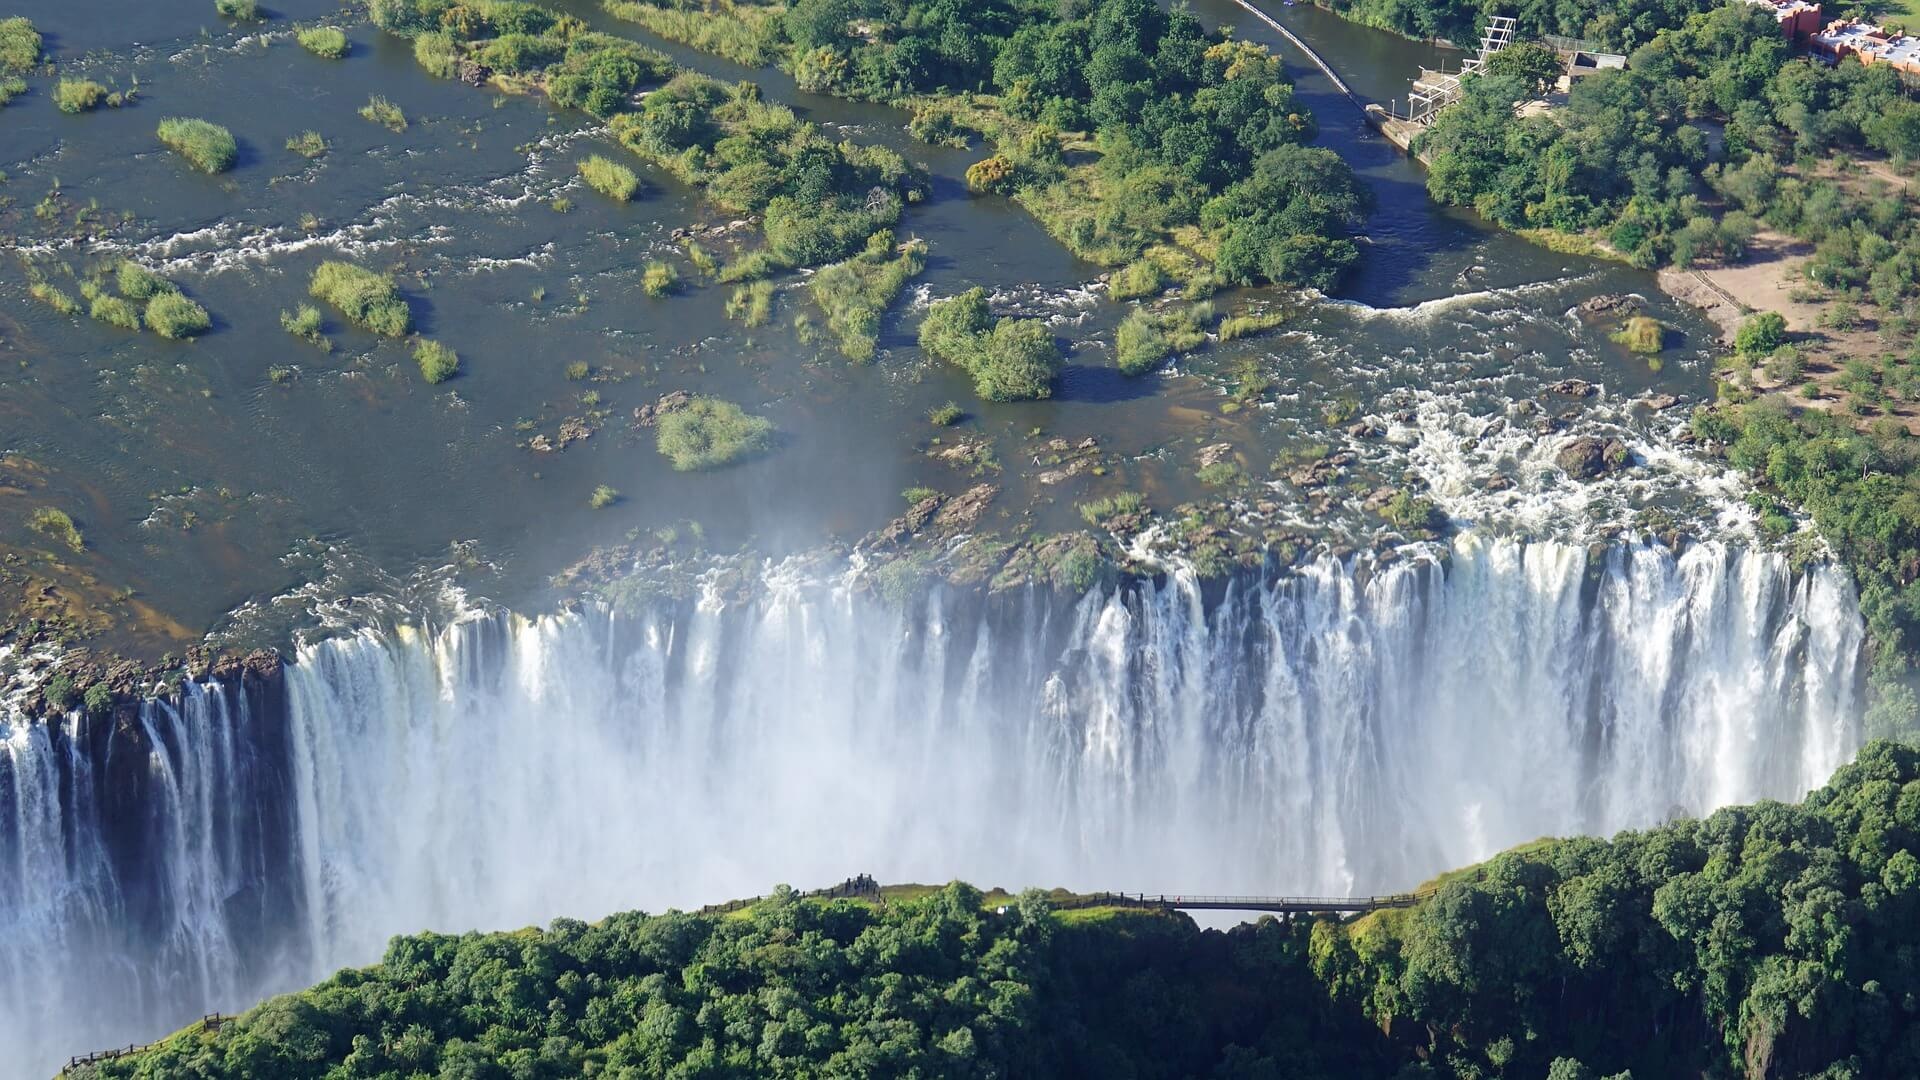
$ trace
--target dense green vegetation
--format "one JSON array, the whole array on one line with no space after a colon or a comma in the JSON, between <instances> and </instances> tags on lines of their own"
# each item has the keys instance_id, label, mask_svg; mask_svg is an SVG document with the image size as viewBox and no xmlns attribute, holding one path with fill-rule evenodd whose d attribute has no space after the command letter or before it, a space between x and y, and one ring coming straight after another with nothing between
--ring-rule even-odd
<instances>
[{"instance_id":1,"label":"dense green vegetation","mask_svg":"<svg viewBox=\"0 0 1920 1080\"><path fill-rule=\"evenodd\" d=\"M194 337L211 329L210 315L201 305L177 292L161 292L148 300L143 316L146 327L163 338L176 339Z\"/></svg>"},{"instance_id":2,"label":"dense green vegetation","mask_svg":"<svg viewBox=\"0 0 1920 1080\"><path fill-rule=\"evenodd\" d=\"M659 453L668 458L676 470L693 471L720 467L766 451L771 447L774 430L770 420L747 414L736 404L712 397L695 397L685 406L660 417L656 425L656 445Z\"/></svg>"},{"instance_id":3,"label":"dense green vegetation","mask_svg":"<svg viewBox=\"0 0 1920 1080\"><path fill-rule=\"evenodd\" d=\"M638 177L630 168L599 155L592 155L577 163L578 171L587 184L595 190L619 202L628 202L641 190L641 183Z\"/></svg>"},{"instance_id":4,"label":"dense green vegetation","mask_svg":"<svg viewBox=\"0 0 1920 1080\"><path fill-rule=\"evenodd\" d=\"M91 80L62 78L56 84L53 96L57 107L62 113L75 114L91 111L107 101L110 92L106 86Z\"/></svg>"},{"instance_id":5,"label":"dense green vegetation","mask_svg":"<svg viewBox=\"0 0 1920 1080\"><path fill-rule=\"evenodd\" d=\"M299 44L308 51L323 58L334 59L344 58L349 53L350 43L344 32L335 27L322 27L304 28L298 31L296 37Z\"/></svg>"},{"instance_id":6,"label":"dense green vegetation","mask_svg":"<svg viewBox=\"0 0 1920 1080\"><path fill-rule=\"evenodd\" d=\"M1350 920L1301 918L1202 932L1183 916L1114 907L1076 908L1066 895L986 896L966 885L891 890L886 899L802 899L785 890L736 912L614 916L592 925L562 918L543 931L396 937L378 966L342 972L314 989L270 1001L214 1033L192 1027L144 1053L99 1067L102 1078L387 1077L1017 1076L1573 1080L1610 1076L1862 1079L1920 1074L1920 750L1876 742L1800 806L1763 803L1614 838L1538 841L1442 879L1422 904Z\"/></svg>"},{"instance_id":7,"label":"dense green vegetation","mask_svg":"<svg viewBox=\"0 0 1920 1080\"><path fill-rule=\"evenodd\" d=\"M453 349L431 339L423 339L417 345L414 352L414 358L423 376L429 384L437 384L454 376L460 369L460 359Z\"/></svg>"},{"instance_id":8,"label":"dense green vegetation","mask_svg":"<svg viewBox=\"0 0 1920 1080\"><path fill-rule=\"evenodd\" d=\"M1155 250L1199 274L1218 256L1229 280L1326 286L1358 256L1346 235L1365 198L1348 177L1324 192L1302 188L1297 155L1263 165L1270 154L1313 137L1312 116L1296 106L1278 61L1259 46L1210 38L1185 8L1168 11L1149 0L1099 0L1073 5L805 0L783 6L732 2L700 9L613 0L607 10L704 49L753 63L775 58L807 89L913 107L921 136L951 142L973 129L987 134L999 152L968 170L970 188L1014 196L1078 256L1107 265L1124 266ZM1345 173L1345 166L1329 153L1314 160L1323 173Z\"/></svg>"},{"instance_id":9,"label":"dense green vegetation","mask_svg":"<svg viewBox=\"0 0 1920 1080\"><path fill-rule=\"evenodd\" d=\"M1047 398L1052 395L1052 381L1063 360L1051 331L1042 320L1006 317L995 320L990 313L985 288L977 287L933 304L919 330L919 344L929 352L968 371L974 379L975 391L983 400L998 401Z\"/></svg>"},{"instance_id":10,"label":"dense green vegetation","mask_svg":"<svg viewBox=\"0 0 1920 1080\"><path fill-rule=\"evenodd\" d=\"M924 269L927 245L916 237L896 246L892 230L880 230L869 237L864 250L853 258L822 268L807 282L810 293L827 317L828 328L838 338L842 355L859 362L870 361L875 354L880 317L909 281Z\"/></svg>"},{"instance_id":11,"label":"dense green vegetation","mask_svg":"<svg viewBox=\"0 0 1920 1080\"><path fill-rule=\"evenodd\" d=\"M404 132L408 126L408 121L402 108L383 96L375 95L357 111L362 118L382 126L395 133Z\"/></svg>"},{"instance_id":12,"label":"dense green vegetation","mask_svg":"<svg viewBox=\"0 0 1920 1080\"><path fill-rule=\"evenodd\" d=\"M18 76L32 73L39 64L43 39L29 19L16 16L0 20L0 75Z\"/></svg>"},{"instance_id":13,"label":"dense green vegetation","mask_svg":"<svg viewBox=\"0 0 1920 1080\"><path fill-rule=\"evenodd\" d=\"M216 11L223 17L244 21L257 21L262 17L257 0L214 0Z\"/></svg>"},{"instance_id":14,"label":"dense green vegetation","mask_svg":"<svg viewBox=\"0 0 1920 1080\"><path fill-rule=\"evenodd\" d=\"M316 131L306 130L287 140L286 149L311 160L323 156L330 147L324 137Z\"/></svg>"},{"instance_id":15,"label":"dense green vegetation","mask_svg":"<svg viewBox=\"0 0 1920 1080\"><path fill-rule=\"evenodd\" d=\"M1451 41L1464 47L1476 47L1487 15L1513 15L1527 34L1551 34L1584 39L1616 51L1628 51L1651 40L1658 31L1681 24L1690 15L1713 8L1723 0L1636 0L1632 4L1611 0L1375 0L1325 0L1321 5L1354 20L1421 40L1438 39Z\"/></svg>"},{"instance_id":16,"label":"dense green vegetation","mask_svg":"<svg viewBox=\"0 0 1920 1080\"><path fill-rule=\"evenodd\" d=\"M165 118L160 123L156 132L160 141L201 171L211 174L223 172L232 167L237 157L237 145L232 134L225 128L197 118Z\"/></svg>"},{"instance_id":17,"label":"dense green vegetation","mask_svg":"<svg viewBox=\"0 0 1920 1080\"><path fill-rule=\"evenodd\" d=\"M311 295L333 306L351 321L379 335L390 337L403 337L411 327L411 314L406 302L400 295L391 277L344 262L326 261L316 268L309 285Z\"/></svg>"}]
</instances>

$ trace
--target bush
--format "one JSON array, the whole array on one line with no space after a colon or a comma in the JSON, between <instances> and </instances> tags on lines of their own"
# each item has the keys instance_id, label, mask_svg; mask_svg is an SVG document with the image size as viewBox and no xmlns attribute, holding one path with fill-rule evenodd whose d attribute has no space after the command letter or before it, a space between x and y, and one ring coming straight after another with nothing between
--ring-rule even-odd
<instances>
[{"instance_id":1,"label":"bush","mask_svg":"<svg viewBox=\"0 0 1920 1080\"><path fill-rule=\"evenodd\" d=\"M592 155L578 163L577 169L589 186L607 196L623 203L632 199L641 187L641 181L632 169L599 155Z\"/></svg>"},{"instance_id":2,"label":"bush","mask_svg":"<svg viewBox=\"0 0 1920 1080\"><path fill-rule=\"evenodd\" d=\"M215 7L218 14L230 19L249 21L258 21L261 17L257 0L215 0Z\"/></svg>"},{"instance_id":3,"label":"bush","mask_svg":"<svg viewBox=\"0 0 1920 1080\"><path fill-rule=\"evenodd\" d=\"M459 358L454 350L432 340L423 340L416 346L414 357L424 378L431 384L437 384L450 378L458 372L460 365Z\"/></svg>"},{"instance_id":4,"label":"bush","mask_svg":"<svg viewBox=\"0 0 1920 1080\"><path fill-rule=\"evenodd\" d=\"M1658 354L1662 351L1666 328L1658 320L1644 316L1631 317L1623 328L1612 336L1612 340L1625 346L1633 352L1646 355Z\"/></svg>"},{"instance_id":5,"label":"bush","mask_svg":"<svg viewBox=\"0 0 1920 1080\"><path fill-rule=\"evenodd\" d=\"M970 165L965 174L965 182L970 191L978 193L1010 194L1014 186L1015 170L1011 161L1003 155L995 155Z\"/></svg>"},{"instance_id":6,"label":"bush","mask_svg":"<svg viewBox=\"0 0 1920 1080\"><path fill-rule=\"evenodd\" d=\"M38 66L43 41L42 37L28 19L16 16L0 20L0 74L21 75L30 73Z\"/></svg>"},{"instance_id":7,"label":"bush","mask_svg":"<svg viewBox=\"0 0 1920 1080\"><path fill-rule=\"evenodd\" d=\"M1751 358L1764 358L1786 342L1786 327L1784 317L1775 312L1759 312L1747 318L1737 330L1734 343L1735 351L1741 356Z\"/></svg>"},{"instance_id":8,"label":"bush","mask_svg":"<svg viewBox=\"0 0 1920 1080\"><path fill-rule=\"evenodd\" d=\"M62 543L75 553L84 550L84 538L67 513L53 507L39 507L29 517L29 526L36 532Z\"/></svg>"},{"instance_id":9,"label":"bush","mask_svg":"<svg viewBox=\"0 0 1920 1080\"><path fill-rule=\"evenodd\" d=\"M141 327L141 313L139 308L129 300L101 292L91 300L90 315L94 320L124 329L137 330Z\"/></svg>"},{"instance_id":10,"label":"bush","mask_svg":"<svg viewBox=\"0 0 1920 1080\"><path fill-rule=\"evenodd\" d=\"M28 88L27 83L22 79L16 76L0 76L0 107L4 107L15 97L26 92Z\"/></svg>"},{"instance_id":11,"label":"bush","mask_svg":"<svg viewBox=\"0 0 1920 1080\"><path fill-rule=\"evenodd\" d=\"M53 94L56 105L62 113L77 114L95 109L107 99L109 92L107 87L91 80L62 78L57 83Z\"/></svg>"},{"instance_id":12,"label":"bush","mask_svg":"<svg viewBox=\"0 0 1920 1080\"><path fill-rule=\"evenodd\" d=\"M349 53L350 43L343 31L333 27L314 27L298 31L296 37L299 44L308 51L323 58L332 59L342 59Z\"/></svg>"},{"instance_id":13,"label":"bush","mask_svg":"<svg viewBox=\"0 0 1920 1080\"><path fill-rule=\"evenodd\" d=\"M1006 317L993 322L988 308L985 290L977 287L932 305L920 328L919 343L929 352L968 371L973 376L976 393L985 400L1002 401L1047 398L1051 393L1051 382L1062 360L1050 329L1041 320Z\"/></svg>"},{"instance_id":14,"label":"bush","mask_svg":"<svg viewBox=\"0 0 1920 1080\"><path fill-rule=\"evenodd\" d=\"M963 410L953 401L948 401L942 405L930 408L927 415L930 422L936 426L944 427L953 425L963 418L964 414Z\"/></svg>"},{"instance_id":15,"label":"bush","mask_svg":"<svg viewBox=\"0 0 1920 1080\"><path fill-rule=\"evenodd\" d=\"M1242 338L1253 336L1284 324L1288 318L1284 313L1271 313L1251 314L1227 317L1221 321L1218 328L1218 337L1221 342L1227 342Z\"/></svg>"},{"instance_id":16,"label":"bush","mask_svg":"<svg viewBox=\"0 0 1920 1080\"><path fill-rule=\"evenodd\" d=\"M609 485L601 484L596 487L590 497L589 502L590 508L596 510L602 509L615 503L619 498L619 492Z\"/></svg>"},{"instance_id":17,"label":"bush","mask_svg":"<svg viewBox=\"0 0 1920 1080\"><path fill-rule=\"evenodd\" d=\"M669 295L678 288L679 278L676 270L669 264L659 261L652 261L644 269L642 284L643 290L648 296L657 298Z\"/></svg>"},{"instance_id":18,"label":"bush","mask_svg":"<svg viewBox=\"0 0 1920 1080\"><path fill-rule=\"evenodd\" d=\"M1081 517L1089 524L1097 527L1115 517L1135 515L1145 510L1146 504L1144 497L1136 492L1127 491L1082 504L1078 508Z\"/></svg>"},{"instance_id":19,"label":"bush","mask_svg":"<svg viewBox=\"0 0 1920 1080\"><path fill-rule=\"evenodd\" d=\"M411 327L410 311L390 277L345 262L329 261L323 263L315 270L310 283L310 294L336 308L351 321L379 335L398 338L405 335Z\"/></svg>"},{"instance_id":20,"label":"bush","mask_svg":"<svg viewBox=\"0 0 1920 1080\"><path fill-rule=\"evenodd\" d=\"M165 118L160 123L156 132L160 141L202 171L211 174L220 173L232 167L237 157L237 146L233 136L226 128L196 118Z\"/></svg>"},{"instance_id":21,"label":"bush","mask_svg":"<svg viewBox=\"0 0 1920 1080\"><path fill-rule=\"evenodd\" d=\"M317 131L308 130L288 139L286 143L286 149L310 160L321 156L331 147Z\"/></svg>"},{"instance_id":22,"label":"bush","mask_svg":"<svg viewBox=\"0 0 1920 1080\"><path fill-rule=\"evenodd\" d=\"M119 291L125 296L133 300L146 301L159 294L179 291L172 282L130 260L124 260L117 268L116 281Z\"/></svg>"},{"instance_id":23,"label":"bush","mask_svg":"<svg viewBox=\"0 0 1920 1080\"><path fill-rule=\"evenodd\" d=\"M114 702L114 694L106 684L97 682L89 686L85 692L83 702L88 712L95 715L104 715L111 709Z\"/></svg>"},{"instance_id":24,"label":"bush","mask_svg":"<svg viewBox=\"0 0 1920 1080\"><path fill-rule=\"evenodd\" d=\"M772 282L760 280L735 289L726 302L725 310L727 317L741 319L747 327L757 327L770 321L774 291Z\"/></svg>"},{"instance_id":25,"label":"bush","mask_svg":"<svg viewBox=\"0 0 1920 1080\"><path fill-rule=\"evenodd\" d=\"M1204 465L1197 469L1195 475L1198 481L1207 486L1225 486L1239 483L1245 476L1238 465L1233 462L1223 460Z\"/></svg>"},{"instance_id":26,"label":"bush","mask_svg":"<svg viewBox=\"0 0 1920 1080\"><path fill-rule=\"evenodd\" d=\"M192 337L207 331L211 327L210 317L202 306L177 292L162 292L148 300L143 319L147 327L164 338L177 339Z\"/></svg>"},{"instance_id":27,"label":"bush","mask_svg":"<svg viewBox=\"0 0 1920 1080\"><path fill-rule=\"evenodd\" d=\"M408 126L407 118L401 108L382 96L377 95L370 98L368 103L359 110L359 114L362 118L385 126L391 131L397 133L404 131Z\"/></svg>"},{"instance_id":28,"label":"bush","mask_svg":"<svg viewBox=\"0 0 1920 1080\"><path fill-rule=\"evenodd\" d=\"M661 417L656 426L658 452L669 459L677 471L690 471L720 467L767 450L771 444L773 426L767 419L746 414L738 405L711 397L696 397L686 407Z\"/></svg>"}]
</instances>

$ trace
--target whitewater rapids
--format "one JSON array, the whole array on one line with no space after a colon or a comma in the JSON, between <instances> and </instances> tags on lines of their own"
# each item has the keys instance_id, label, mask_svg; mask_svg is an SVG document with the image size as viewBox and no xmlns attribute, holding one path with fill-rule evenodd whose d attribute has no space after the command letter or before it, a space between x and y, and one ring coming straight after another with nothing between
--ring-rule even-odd
<instances>
[{"instance_id":1,"label":"whitewater rapids","mask_svg":"<svg viewBox=\"0 0 1920 1080\"><path fill-rule=\"evenodd\" d=\"M1468 537L1384 562L1326 559L1204 588L1183 570L1069 597L1041 590L994 596L935 589L900 611L833 577L772 563L749 598L725 599L718 588L638 614L476 615L434 633L366 631L310 645L259 685L200 684L113 722L76 713L53 725L13 718L0 745L0 1042L45 1076L71 1053L151 1037L211 1009L232 1010L378 956L393 933L509 927L634 908L658 910L849 877L1178 892L1342 894L1407 890L1434 873L1545 834L1602 834L1763 797L1795 798L1824 781L1862 741L1857 694L1863 625L1844 571L1738 547L1533 544Z\"/></svg>"}]
</instances>

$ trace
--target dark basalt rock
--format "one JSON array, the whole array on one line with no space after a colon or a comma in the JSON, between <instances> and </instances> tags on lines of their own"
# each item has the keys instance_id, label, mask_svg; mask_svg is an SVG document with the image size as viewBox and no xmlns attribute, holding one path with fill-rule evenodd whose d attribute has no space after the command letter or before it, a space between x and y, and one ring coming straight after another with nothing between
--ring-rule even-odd
<instances>
[{"instance_id":1,"label":"dark basalt rock","mask_svg":"<svg viewBox=\"0 0 1920 1080\"><path fill-rule=\"evenodd\" d=\"M1577 479L1592 479L1623 467L1629 459L1630 455L1626 445L1617 438L1603 439L1589 435L1569 440L1556 454L1555 463L1571 477Z\"/></svg>"}]
</instances>

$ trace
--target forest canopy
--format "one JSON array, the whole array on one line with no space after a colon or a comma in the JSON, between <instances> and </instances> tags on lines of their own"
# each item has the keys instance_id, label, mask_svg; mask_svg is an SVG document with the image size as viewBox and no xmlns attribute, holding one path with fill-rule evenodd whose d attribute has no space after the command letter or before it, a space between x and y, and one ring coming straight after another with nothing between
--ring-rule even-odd
<instances>
[{"instance_id":1,"label":"forest canopy","mask_svg":"<svg viewBox=\"0 0 1920 1080\"><path fill-rule=\"evenodd\" d=\"M395 937L379 965L340 973L313 989L274 999L213 1032L196 1025L142 1053L94 1067L93 1076L167 1078L905 1076L1020 1076L1557 1080L1707 1076L1867 1080L1920 1074L1920 750L1881 741L1797 806L1763 802L1612 839L1540 840L1441 879L1420 905L1354 919L1298 918L1203 932L1182 914L1073 905L1066 895L989 896L967 885L893 890L885 899L804 899L786 890L737 911L616 915L594 925L562 918L544 930Z\"/></svg>"}]
</instances>

